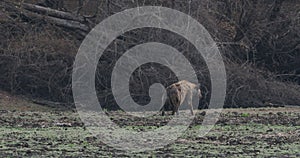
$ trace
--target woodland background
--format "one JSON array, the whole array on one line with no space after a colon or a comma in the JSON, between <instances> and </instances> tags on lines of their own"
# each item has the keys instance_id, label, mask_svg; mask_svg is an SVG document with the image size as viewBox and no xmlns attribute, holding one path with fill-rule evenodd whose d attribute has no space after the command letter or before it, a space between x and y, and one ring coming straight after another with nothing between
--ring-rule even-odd
<instances>
[{"instance_id":1,"label":"woodland background","mask_svg":"<svg viewBox=\"0 0 300 158\"><path fill-rule=\"evenodd\" d=\"M22 95L46 104L53 104L61 106L73 106L71 81L73 63L78 49L86 34L97 24L109 16L126 9L144 5L161 6L172 8L188 14L205 26L217 43L225 62L228 81L227 95L224 107L254 107L296 105L300 105L300 2L292 0L168 0L73 0L1 0L0 6L0 89L16 95ZM109 109L118 109L110 90L107 86L110 82L110 70L113 66L113 62L117 60L115 56L139 44L151 41L166 43L176 48L187 56L193 55L195 50L186 40L165 30L145 28L127 32L116 39L107 49L102 61L98 63L96 81L99 101L105 103L101 105ZM135 71L130 84L133 99L142 104L150 100L147 94L149 86L155 82L162 82L165 86L177 81L176 77L166 68L152 64L148 64ZM196 57L193 62L197 63L197 74L201 79L204 99L200 101L199 108L206 108L210 97L210 83L208 71L202 57Z\"/></svg>"}]
</instances>

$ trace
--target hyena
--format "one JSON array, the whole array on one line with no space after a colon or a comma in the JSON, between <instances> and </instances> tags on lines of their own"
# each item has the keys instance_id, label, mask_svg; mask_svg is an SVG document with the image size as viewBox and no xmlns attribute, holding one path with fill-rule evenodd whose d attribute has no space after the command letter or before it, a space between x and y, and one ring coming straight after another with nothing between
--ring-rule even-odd
<instances>
[{"instance_id":1,"label":"hyena","mask_svg":"<svg viewBox=\"0 0 300 158\"><path fill-rule=\"evenodd\" d=\"M179 106L183 104L184 101L186 101L190 108L191 114L194 115L192 102L193 96L197 96L196 99L198 99L202 98L200 87L200 86L185 80L183 80L169 86L166 88L166 92L163 96L162 102L166 101L164 100L169 101L169 102L172 107L172 115L176 114L175 113L179 114ZM164 106L163 105L162 112L163 117L165 114L166 107Z\"/></svg>"}]
</instances>

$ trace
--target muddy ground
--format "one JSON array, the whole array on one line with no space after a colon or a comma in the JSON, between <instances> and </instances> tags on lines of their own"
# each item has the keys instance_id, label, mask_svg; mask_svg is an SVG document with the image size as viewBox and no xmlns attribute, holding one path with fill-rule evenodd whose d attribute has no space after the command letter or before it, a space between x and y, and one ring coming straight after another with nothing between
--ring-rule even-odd
<instances>
[{"instance_id":1,"label":"muddy ground","mask_svg":"<svg viewBox=\"0 0 300 158\"><path fill-rule=\"evenodd\" d=\"M137 153L127 153L123 151L115 149L102 143L99 138L92 135L83 124L75 110L64 110L56 108L48 108L25 101L20 102L13 98L1 95L0 98L0 138L1 142L0 147L0 157L41 157L45 156L76 157L94 156L103 157L130 157L134 156L141 157L208 157L244 157L248 156L253 157L300 157L300 108L296 107L233 109L224 109L220 116L218 121L209 133L202 138L194 133L201 127L202 121L207 111L202 110L198 111L194 121L185 133L173 143L154 151L149 151ZM120 126L129 130L141 131L152 130L162 126L172 118L172 116L161 116L157 114L147 119L136 118L130 117L121 111L117 111L110 114L111 119Z\"/></svg>"}]
</instances>

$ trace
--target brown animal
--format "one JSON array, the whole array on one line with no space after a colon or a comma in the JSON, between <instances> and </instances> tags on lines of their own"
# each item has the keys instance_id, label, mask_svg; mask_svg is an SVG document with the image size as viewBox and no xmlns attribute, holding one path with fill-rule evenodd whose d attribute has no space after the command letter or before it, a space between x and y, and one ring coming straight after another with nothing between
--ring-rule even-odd
<instances>
[{"instance_id":1,"label":"brown animal","mask_svg":"<svg viewBox=\"0 0 300 158\"><path fill-rule=\"evenodd\" d=\"M181 106L184 102L186 100L188 105L189 105L191 112L192 115L194 115L192 102L193 96L197 96L197 100L198 99L202 98L200 87L200 86L185 80L182 80L167 87L166 90L166 94L163 95L163 101L167 100L172 107L172 115L176 114L175 113L179 114L179 106ZM162 110L162 114L164 117L165 113L166 107L164 106Z\"/></svg>"}]
</instances>

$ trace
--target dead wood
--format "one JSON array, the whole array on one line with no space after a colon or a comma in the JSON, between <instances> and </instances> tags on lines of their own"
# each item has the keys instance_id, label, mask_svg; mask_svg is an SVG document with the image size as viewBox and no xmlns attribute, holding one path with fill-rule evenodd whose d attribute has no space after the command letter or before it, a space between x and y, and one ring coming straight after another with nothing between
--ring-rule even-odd
<instances>
[{"instance_id":1,"label":"dead wood","mask_svg":"<svg viewBox=\"0 0 300 158\"><path fill-rule=\"evenodd\" d=\"M82 36L85 36L90 30L89 24L90 22L83 17L79 15L77 16L71 13L61 11L36 5L25 3L18 4L11 2L4 1L0 4L6 11L10 12L13 17L17 14L22 15L20 16L26 17L26 20L37 20L35 19L43 20L50 23L54 24L58 26L74 30Z\"/></svg>"}]
</instances>

